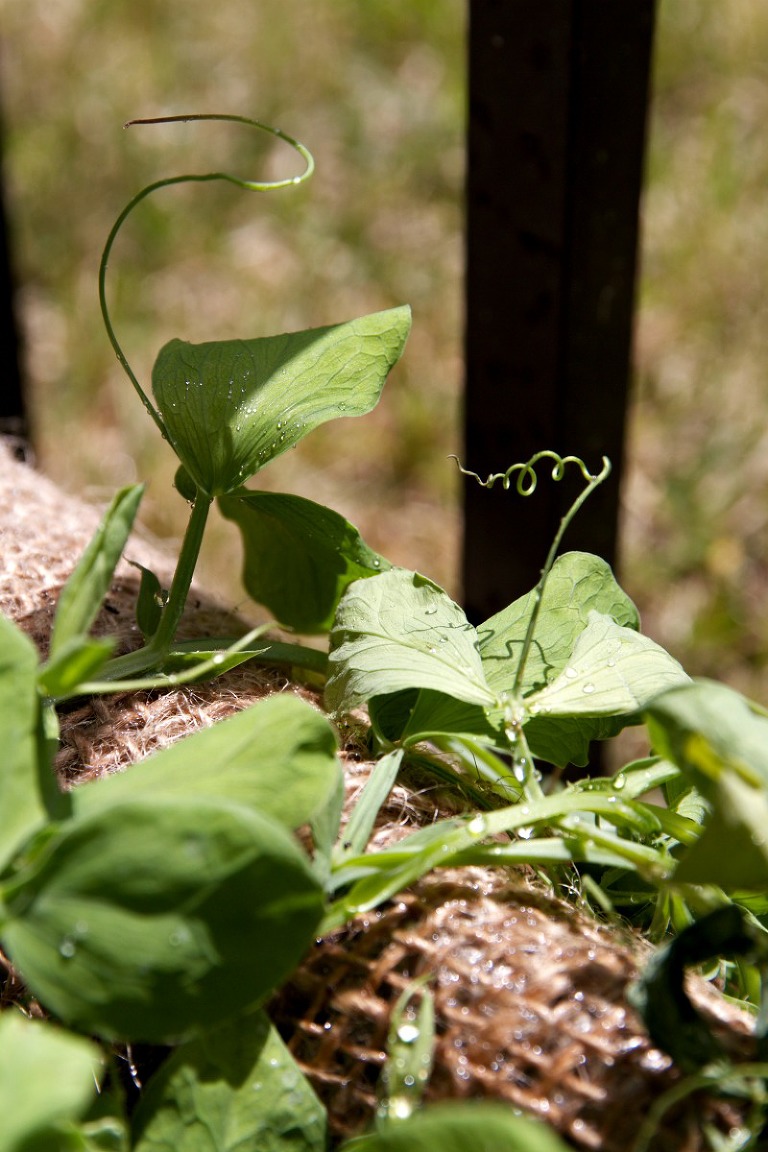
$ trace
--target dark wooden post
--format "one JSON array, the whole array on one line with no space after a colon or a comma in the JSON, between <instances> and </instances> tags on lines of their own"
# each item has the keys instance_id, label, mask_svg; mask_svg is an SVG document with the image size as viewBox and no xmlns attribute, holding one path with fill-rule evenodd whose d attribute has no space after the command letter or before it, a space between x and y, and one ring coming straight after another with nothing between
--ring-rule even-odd
<instances>
[{"instance_id":1,"label":"dark wooden post","mask_svg":"<svg viewBox=\"0 0 768 1152\"><path fill-rule=\"evenodd\" d=\"M615 466L611 479L594 495L567 536L564 546L597 552L614 564L634 296L638 226L655 0L470 0L467 213L465 464L482 475L502 470L544 448L579 455L596 471L605 453ZM468 480L465 491L464 599L470 617L477 623L534 585L556 528L577 484L553 484L543 468L538 490L527 500L497 487L487 492Z\"/></svg>"},{"instance_id":2,"label":"dark wooden post","mask_svg":"<svg viewBox=\"0 0 768 1152\"><path fill-rule=\"evenodd\" d=\"M0 433L25 438L28 432L19 354L19 341L14 302L14 282L5 208L5 197L2 167L3 147L3 128L0 120L0 343L3 359L3 370L0 382Z\"/></svg>"}]
</instances>

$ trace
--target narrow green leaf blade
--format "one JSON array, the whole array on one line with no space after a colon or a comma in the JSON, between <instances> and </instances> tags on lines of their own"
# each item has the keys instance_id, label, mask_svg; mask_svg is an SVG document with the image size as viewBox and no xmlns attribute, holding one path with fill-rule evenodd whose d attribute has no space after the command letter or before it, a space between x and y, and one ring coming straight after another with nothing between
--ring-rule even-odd
<instances>
[{"instance_id":1,"label":"narrow green leaf blade","mask_svg":"<svg viewBox=\"0 0 768 1152\"><path fill-rule=\"evenodd\" d=\"M587 625L590 612L596 611L609 616L619 624L636 630L640 623L635 606L616 581L609 565L599 557L583 552L569 552L557 558L546 581L532 647L527 660L521 690L523 695L542 688L559 674L568 663L577 637ZM535 598L535 592L531 591L479 626L480 650L488 683L498 693L512 688Z\"/></svg>"},{"instance_id":2,"label":"narrow green leaf blade","mask_svg":"<svg viewBox=\"0 0 768 1152\"><path fill-rule=\"evenodd\" d=\"M110 638L92 639L84 636L74 637L60 645L55 656L44 664L38 674L38 685L41 692L51 699L63 698L75 692L80 685L94 679L104 666L114 650L114 641Z\"/></svg>"},{"instance_id":3,"label":"narrow green leaf blade","mask_svg":"<svg viewBox=\"0 0 768 1152\"><path fill-rule=\"evenodd\" d=\"M352 581L381 573L391 567L388 561L367 546L355 527L333 510L293 495L242 490L218 499L223 516L236 522L241 532L245 554L243 582L248 593L255 601L266 606L279 623L298 632L309 633L327 632L331 627L340 597Z\"/></svg>"},{"instance_id":4,"label":"narrow green leaf blade","mask_svg":"<svg viewBox=\"0 0 768 1152\"><path fill-rule=\"evenodd\" d=\"M177 1049L148 1084L133 1119L134 1152L198 1152L202 1149L214 1149L218 1152L243 1152L245 1148L266 1152L323 1152L326 1147L326 1114L277 1032L263 1013L259 1012L238 1019Z\"/></svg>"},{"instance_id":5,"label":"narrow green leaf blade","mask_svg":"<svg viewBox=\"0 0 768 1152\"><path fill-rule=\"evenodd\" d=\"M321 713L296 696L281 694L269 697L251 707L190 736L120 773L83 785L72 793L75 812L83 815L131 799L168 799L191 796L228 799L266 815L293 829L312 819L336 791L340 770L336 757L337 743L332 727Z\"/></svg>"},{"instance_id":6,"label":"narrow green leaf blade","mask_svg":"<svg viewBox=\"0 0 768 1152\"><path fill-rule=\"evenodd\" d=\"M0 1146L4 1152L23 1152L30 1147L56 1149L66 1147L59 1125L74 1123L83 1116L96 1092L102 1062L98 1048L90 1042L41 1021L33 1021L11 1010L0 1013Z\"/></svg>"},{"instance_id":7,"label":"narrow green leaf blade","mask_svg":"<svg viewBox=\"0 0 768 1152\"><path fill-rule=\"evenodd\" d=\"M51 657L57 654L70 639L82 637L90 629L111 583L114 572L130 533L144 490L143 484L121 489L116 495L72 574L60 594L55 616L50 648Z\"/></svg>"},{"instance_id":8,"label":"narrow green leaf blade","mask_svg":"<svg viewBox=\"0 0 768 1152\"><path fill-rule=\"evenodd\" d=\"M4 742L0 765L0 871L6 866L26 839L53 815L66 809L67 801L59 792L50 760L48 743L45 736L41 699L36 686L38 658L34 644L9 620L0 614L0 730Z\"/></svg>"},{"instance_id":9,"label":"narrow green leaf blade","mask_svg":"<svg viewBox=\"0 0 768 1152\"><path fill-rule=\"evenodd\" d=\"M323 892L299 846L280 825L244 807L213 798L155 798L118 804L66 822L31 854L26 867L4 889L3 947L34 993L46 1007L72 1026L97 1035L158 1043L177 1042L261 1001L295 966L315 933L323 911Z\"/></svg>"},{"instance_id":10,"label":"narrow green leaf blade","mask_svg":"<svg viewBox=\"0 0 768 1152\"><path fill-rule=\"evenodd\" d=\"M160 350L153 372L152 388L172 445L197 486L212 497L230 492L321 424L335 418L361 415L371 410L378 401L386 376L401 355L410 327L410 308L400 307L333 326L251 340L192 344L174 339Z\"/></svg>"},{"instance_id":11,"label":"narrow green leaf blade","mask_svg":"<svg viewBox=\"0 0 768 1152\"><path fill-rule=\"evenodd\" d=\"M390 1122L382 1129L343 1144L341 1152L437 1152L523 1152L567 1152L566 1146L552 1130L535 1120L516 1115L510 1107L498 1103L472 1102L455 1102L431 1106L401 1122Z\"/></svg>"},{"instance_id":12,"label":"narrow green leaf blade","mask_svg":"<svg viewBox=\"0 0 768 1152\"><path fill-rule=\"evenodd\" d=\"M438 586L418 574L402 569L393 569L372 580L355 581L341 599L331 639L326 701L331 710L350 710L367 702L372 696L385 695L413 687L433 689L467 703L493 707L497 698L486 683L478 650L477 635L461 609Z\"/></svg>"}]
</instances>

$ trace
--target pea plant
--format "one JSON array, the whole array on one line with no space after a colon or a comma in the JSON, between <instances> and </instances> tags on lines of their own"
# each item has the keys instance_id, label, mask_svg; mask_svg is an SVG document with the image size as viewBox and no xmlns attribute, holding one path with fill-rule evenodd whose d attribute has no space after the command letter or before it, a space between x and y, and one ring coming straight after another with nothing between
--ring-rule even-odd
<instances>
[{"instance_id":1,"label":"pea plant","mask_svg":"<svg viewBox=\"0 0 768 1152\"><path fill-rule=\"evenodd\" d=\"M599 557L560 550L568 525L610 470L547 451L484 480L532 498L543 461L556 482L573 467L585 483L558 530L536 587L478 626L428 577L390 564L338 513L303 498L244 487L268 463L327 420L362 415L372 410L409 334L410 312L402 307L324 328L239 341L165 344L155 361L150 398L125 359L108 314L106 275L114 238L135 206L152 192L180 182L222 180L255 192L296 185L311 175L313 159L301 144L279 131L233 115L164 118L229 120L263 129L295 148L306 168L292 179L263 184L220 172L177 176L150 184L128 203L109 234L98 279L107 335L149 415L180 461L175 486L191 510L170 589L144 569L136 606L143 646L123 655L91 631L141 503L141 485L119 491L59 599L46 660L12 622L0 618L0 959L23 988L0 1012L0 1148L135 1149L140 1152L249 1148L278 1152L319 1152L328 1146L325 1112L264 1012L269 995L288 978L315 939L380 905L436 867L467 864L506 868L527 864L601 914L626 918L660 945L634 994L652 1035L688 1075L670 1098L662 1098L637 1139L637 1152L650 1145L665 1108L701 1086L750 1102L744 1131L712 1137L713 1149L756 1147L765 1120L768 843L768 713L728 687L692 680L670 655L640 631L636 608ZM214 675L252 658L311 669L324 684L326 715L297 697L282 693L180 741L121 774L62 792L55 781L57 706L72 696L171 686ZM410 992L395 1007L377 1125L344 1147L362 1152L506 1147L524 1152L563 1152L556 1134L497 1105L419 1107L429 1073L434 1025L426 986L416 1022L399 1028ZM241 530L246 591L282 625L300 634L328 634L328 650L271 640L261 628L235 639L176 639L213 501ZM417 766L461 797L463 813L420 828L390 848L370 850L371 829L396 780ZM694 1009L682 983L686 967L706 963L755 1017L755 1063L734 1065ZM335 722L366 711L372 768L367 785L346 818ZM608 777L589 775L566 786L561 773L570 764L588 767L592 744L644 723L653 753ZM139 1042L173 1049L128 1112L118 1068ZM293 834L310 827L311 855Z\"/></svg>"}]
</instances>

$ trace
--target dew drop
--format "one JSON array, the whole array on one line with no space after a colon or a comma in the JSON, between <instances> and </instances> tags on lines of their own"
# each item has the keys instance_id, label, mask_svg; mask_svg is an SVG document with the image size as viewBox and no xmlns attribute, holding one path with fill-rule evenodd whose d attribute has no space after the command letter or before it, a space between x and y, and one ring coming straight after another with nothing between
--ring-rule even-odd
<instances>
[{"instance_id":1,"label":"dew drop","mask_svg":"<svg viewBox=\"0 0 768 1152\"><path fill-rule=\"evenodd\" d=\"M485 834L487 830L487 823L485 819L482 815L477 815L468 823L468 831L475 836L481 836Z\"/></svg>"},{"instance_id":2,"label":"dew drop","mask_svg":"<svg viewBox=\"0 0 768 1152\"><path fill-rule=\"evenodd\" d=\"M406 1044L413 1044L419 1038L420 1032L416 1025L409 1023L404 1023L398 1028L397 1035L400 1040Z\"/></svg>"},{"instance_id":3,"label":"dew drop","mask_svg":"<svg viewBox=\"0 0 768 1152\"><path fill-rule=\"evenodd\" d=\"M572 667L569 666L564 669L564 676L568 679L574 679L578 677L578 672Z\"/></svg>"},{"instance_id":4,"label":"dew drop","mask_svg":"<svg viewBox=\"0 0 768 1152\"><path fill-rule=\"evenodd\" d=\"M615 790L619 791L623 790L626 784L626 777L621 773L615 777L612 782L612 786Z\"/></svg>"},{"instance_id":5,"label":"dew drop","mask_svg":"<svg viewBox=\"0 0 768 1152\"><path fill-rule=\"evenodd\" d=\"M71 939L67 938L62 941L59 946L59 954L65 959L72 959L76 953L76 943Z\"/></svg>"},{"instance_id":6,"label":"dew drop","mask_svg":"<svg viewBox=\"0 0 768 1152\"><path fill-rule=\"evenodd\" d=\"M591 694L595 692L595 686L593 682L588 682L583 685L582 690L584 694Z\"/></svg>"},{"instance_id":7,"label":"dew drop","mask_svg":"<svg viewBox=\"0 0 768 1152\"><path fill-rule=\"evenodd\" d=\"M425 611L425 615L433 615L437 613L437 606L433 605L426 608Z\"/></svg>"}]
</instances>

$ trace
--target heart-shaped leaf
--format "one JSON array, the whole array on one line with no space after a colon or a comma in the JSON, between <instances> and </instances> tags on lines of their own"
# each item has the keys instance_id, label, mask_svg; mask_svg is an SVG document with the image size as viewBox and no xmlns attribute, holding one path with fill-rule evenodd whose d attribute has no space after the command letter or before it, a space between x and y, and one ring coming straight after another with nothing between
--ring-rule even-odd
<instances>
[{"instance_id":1,"label":"heart-shaped leaf","mask_svg":"<svg viewBox=\"0 0 768 1152\"><path fill-rule=\"evenodd\" d=\"M174 339L161 349L153 370L152 387L169 440L197 487L212 497L234 491L271 460L293 446L317 426L331 419L365 414L377 404L387 374L401 355L410 327L410 309L401 307L333 326L251 340L193 344Z\"/></svg>"},{"instance_id":2,"label":"heart-shaped leaf","mask_svg":"<svg viewBox=\"0 0 768 1152\"><path fill-rule=\"evenodd\" d=\"M257 602L266 606L281 625L303 633L327 632L331 627L340 597L353 580L378 574L392 566L367 546L354 526L333 510L294 495L241 490L218 500L222 513L237 524L241 532L245 551L243 582L250 596Z\"/></svg>"},{"instance_id":3,"label":"heart-shaped leaf","mask_svg":"<svg viewBox=\"0 0 768 1152\"><path fill-rule=\"evenodd\" d=\"M106 1037L171 1043L220 1022L264 998L297 964L317 928L323 909L322 890L299 846L281 826L246 807L211 798L158 797L113 805L69 821L29 848L27 865L3 887L0 932L4 948L36 997L62 1020L82 1030Z\"/></svg>"}]
</instances>

